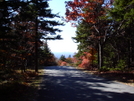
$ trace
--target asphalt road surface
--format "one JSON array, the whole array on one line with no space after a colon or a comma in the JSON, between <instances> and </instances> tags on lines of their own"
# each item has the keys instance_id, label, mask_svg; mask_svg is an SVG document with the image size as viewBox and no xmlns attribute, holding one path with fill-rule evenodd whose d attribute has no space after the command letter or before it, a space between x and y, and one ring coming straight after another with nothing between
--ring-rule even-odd
<instances>
[{"instance_id":1,"label":"asphalt road surface","mask_svg":"<svg viewBox=\"0 0 134 101\"><path fill-rule=\"evenodd\" d=\"M42 77L44 78L41 84L39 92L39 97L38 95L37 101L134 101L134 87L129 86L118 82L108 80L88 74L80 70L75 69L74 67L64 66L52 66L48 67L45 67L45 75Z\"/></svg>"}]
</instances>

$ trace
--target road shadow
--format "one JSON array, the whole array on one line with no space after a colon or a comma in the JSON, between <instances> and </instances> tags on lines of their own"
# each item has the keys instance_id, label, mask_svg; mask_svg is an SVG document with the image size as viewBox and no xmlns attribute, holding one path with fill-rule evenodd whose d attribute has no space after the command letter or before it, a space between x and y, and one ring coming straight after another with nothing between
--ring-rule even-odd
<instances>
[{"instance_id":1,"label":"road shadow","mask_svg":"<svg viewBox=\"0 0 134 101\"><path fill-rule=\"evenodd\" d=\"M91 75L84 73L81 71L71 67L60 66L54 67L56 66L53 66L49 67L45 67L46 74L45 72L44 78L41 84L40 83L40 88L38 92L39 96L38 95L37 101L134 101L134 91L134 87L132 87L124 85L108 80ZM125 90L121 90L125 88L123 87L127 87L127 89ZM127 91L129 90L130 92Z\"/></svg>"}]
</instances>

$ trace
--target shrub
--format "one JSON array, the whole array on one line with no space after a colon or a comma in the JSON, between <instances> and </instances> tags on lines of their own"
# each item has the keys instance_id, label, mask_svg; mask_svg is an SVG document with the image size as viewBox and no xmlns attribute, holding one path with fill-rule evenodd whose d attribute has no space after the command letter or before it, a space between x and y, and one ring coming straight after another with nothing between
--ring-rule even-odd
<instances>
[{"instance_id":1,"label":"shrub","mask_svg":"<svg viewBox=\"0 0 134 101\"><path fill-rule=\"evenodd\" d=\"M115 67L122 69L123 70L126 66L125 60L119 60L117 66Z\"/></svg>"},{"instance_id":2,"label":"shrub","mask_svg":"<svg viewBox=\"0 0 134 101\"><path fill-rule=\"evenodd\" d=\"M105 66L102 67L98 70L101 71L105 72L110 70L111 69Z\"/></svg>"}]
</instances>

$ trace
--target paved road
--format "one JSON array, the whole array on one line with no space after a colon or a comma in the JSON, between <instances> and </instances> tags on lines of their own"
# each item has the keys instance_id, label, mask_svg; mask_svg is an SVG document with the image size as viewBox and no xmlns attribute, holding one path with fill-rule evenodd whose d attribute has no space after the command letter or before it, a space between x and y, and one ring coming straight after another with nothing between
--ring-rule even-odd
<instances>
[{"instance_id":1,"label":"paved road","mask_svg":"<svg viewBox=\"0 0 134 101\"><path fill-rule=\"evenodd\" d=\"M39 96L37 100L38 101L134 101L134 87L128 86L117 82L111 81L101 78L85 73L80 70L75 69L74 67L64 66L51 66L49 67L45 67L45 73L43 81L41 84L41 88L39 91Z\"/></svg>"}]
</instances>

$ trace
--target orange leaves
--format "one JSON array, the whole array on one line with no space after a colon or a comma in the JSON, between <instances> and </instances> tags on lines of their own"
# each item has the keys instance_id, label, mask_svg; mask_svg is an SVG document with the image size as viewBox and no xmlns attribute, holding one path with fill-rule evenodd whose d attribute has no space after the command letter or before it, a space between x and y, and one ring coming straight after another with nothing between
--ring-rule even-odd
<instances>
[{"instance_id":1,"label":"orange leaves","mask_svg":"<svg viewBox=\"0 0 134 101\"><path fill-rule=\"evenodd\" d=\"M90 66L90 60L91 54L87 52L84 52L84 55L80 57L82 60L81 65L80 63L79 67L86 68Z\"/></svg>"},{"instance_id":2,"label":"orange leaves","mask_svg":"<svg viewBox=\"0 0 134 101\"><path fill-rule=\"evenodd\" d=\"M60 60L58 62L59 67L60 66L66 66L67 64L67 62Z\"/></svg>"},{"instance_id":3,"label":"orange leaves","mask_svg":"<svg viewBox=\"0 0 134 101\"><path fill-rule=\"evenodd\" d=\"M105 11L103 10L102 9L102 5L104 2L104 0L73 0L75 1L70 1L66 2L66 19L69 21L74 21L83 20L89 23L95 24L97 21L98 18L99 20L99 17L103 15Z\"/></svg>"},{"instance_id":4,"label":"orange leaves","mask_svg":"<svg viewBox=\"0 0 134 101\"><path fill-rule=\"evenodd\" d=\"M96 59L95 54L97 53L96 49L92 48L90 48L89 52L84 52L83 56L80 57L81 61L82 60L80 65L78 66L84 68L89 68L91 66L91 62Z\"/></svg>"},{"instance_id":5,"label":"orange leaves","mask_svg":"<svg viewBox=\"0 0 134 101\"><path fill-rule=\"evenodd\" d=\"M86 68L90 66L90 61L87 59L83 59L81 65L80 63L79 67L84 68Z\"/></svg>"},{"instance_id":6,"label":"orange leaves","mask_svg":"<svg viewBox=\"0 0 134 101\"><path fill-rule=\"evenodd\" d=\"M66 66L68 64L64 61L62 61L60 65L61 66Z\"/></svg>"}]
</instances>

